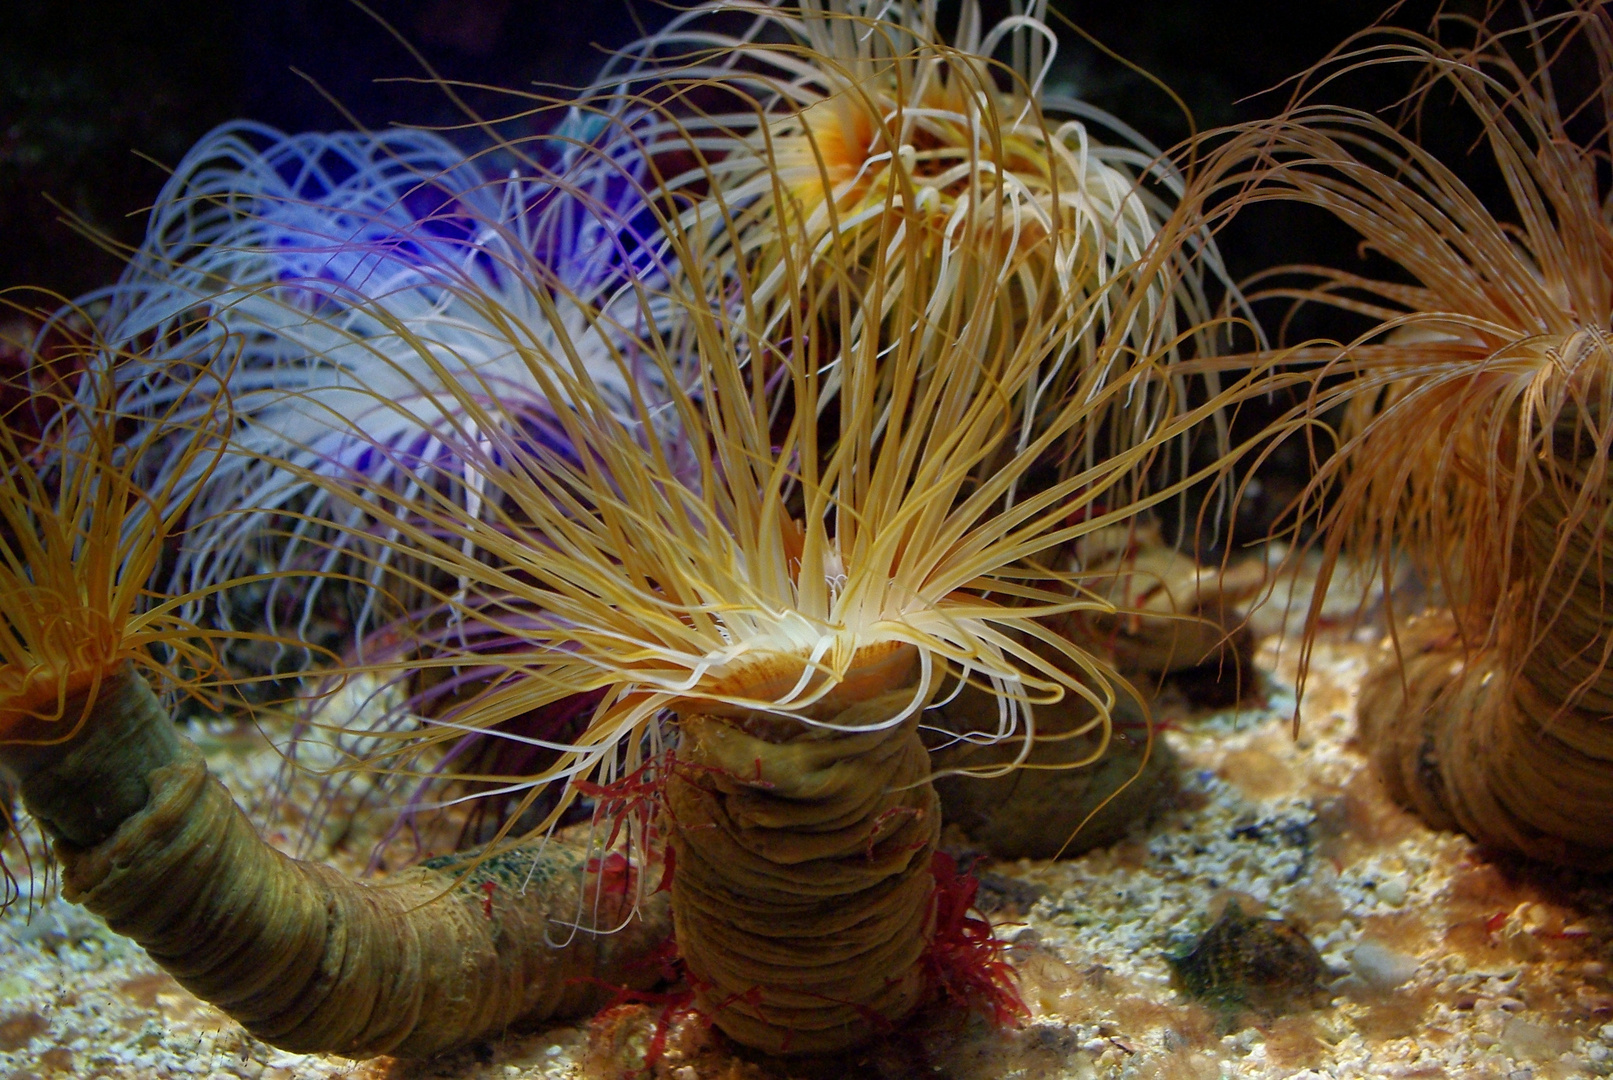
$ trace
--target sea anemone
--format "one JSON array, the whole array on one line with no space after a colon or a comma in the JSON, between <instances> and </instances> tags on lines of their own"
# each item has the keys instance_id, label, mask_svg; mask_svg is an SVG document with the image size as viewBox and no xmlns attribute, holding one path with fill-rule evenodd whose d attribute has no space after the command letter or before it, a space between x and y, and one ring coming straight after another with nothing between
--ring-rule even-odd
<instances>
[{"instance_id":1,"label":"sea anemone","mask_svg":"<svg viewBox=\"0 0 1613 1080\"><path fill-rule=\"evenodd\" d=\"M211 667L207 650L173 604L147 591L149 581L188 504L173 486L148 492L132 479L153 439L120 439L112 378L106 369L82 375L75 395L58 383L30 387L0 423L0 591L7 599L0 620L0 742L13 745L49 744L75 737L81 719L63 707L67 699L94 695L98 686L127 663L159 675L185 668L204 673ZM205 477L223 449L217 405L212 413L196 411L176 423L186 436L183 458L186 470ZM82 338L63 347L88 350Z\"/></svg>"},{"instance_id":2,"label":"sea anemone","mask_svg":"<svg viewBox=\"0 0 1613 1080\"><path fill-rule=\"evenodd\" d=\"M822 348L826 408L857 356L856 337L915 338L922 351L943 351L953 318L991 296L1009 333L1059 312L1081 311L1081 321L1060 320L1060 337L1019 391L1022 431L1009 449L1025 447L1044 408L1054 412L1088 367L1121 364L1121 354L1093 349L1099 328L1111 325L1143 355L1178 348L1177 333L1203 327L1205 307L1199 275L1220 272L1214 251L1197 235L1184 236L1145 287L1133 287L1142 302L1125 311L1112 309L1103 286L1119 274L1135 274L1184 182L1171 160L1118 121L1048 85L1057 43L1040 0L986 28L976 0L964 0L950 42L939 29L937 0L898 4L843 0L794 6L750 0L714 0L680 14L659 32L625 48L598 78L599 108L636 114L626 126L657 181L655 194L683 211L678 230L697 242L702 273L716 287L747 277L746 298L771 335L787 333L813 280L807 327L842 345ZM1158 412L1133 401L1114 420L1115 446L1143 439ZM849 306L822 284L841 274L863 294ZM1118 135L1119 145L1105 144L1092 131Z\"/></svg>"},{"instance_id":3,"label":"sea anemone","mask_svg":"<svg viewBox=\"0 0 1613 1080\"><path fill-rule=\"evenodd\" d=\"M1022 751L981 771L1012 770L1037 738L1037 708L1076 698L1090 706L1068 738L1097 732L1082 763L1102 756L1119 679L1107 664L1047 625L1072 611L1113 611L1072 576L1038 565L1036 555L1130 518L1142 506L1116 495L1164 444L1217 413L1231 396L1170 410L1145 443L1007 497L1058 446L1084 453L1119 400L1169 394L1168 348L1140 356L1124 330L1094 337L1094 364L1023 445L1017 406L1075 325L1090 328L1096 298L1008 322L1012 288L982 289L930 335L827 341L807 325L824 303L885 309L884 278L856 281L850 272L784 279L792 320L782 327L751 300L754 282L700 258L706 238L667 214L660 233L679 272L638 302L677 310L674 320L622 319L595 337L619 347L618 367L659 373L660 400L637 399L628 411L576 356L535 345L521 354L546 400L571 404L553 414L562 442L525 440L472 392L444 383L442 411L479 435L455 462L497 497L473 517L431 481L395 504L374 499L376 482L298 470L305 482L359 505L452 590L416 582L438 624L477 630L439 634L404 670L497 670L497 676L423 725L383 734L368 767L429 776L440 747L566 700L593 700L587 724L570 739L527 739L555 754L554 764L530 775L478 777L531 799L562 784L543 830L584 794L621 807L625 787L644 795L625 827L643 847L667 837L677 937L699 1002L737 1040L774 1051L822 1051L855 1044L922 1001L930 854L940 826L919 726L930 701L968 684L992 689L995 723L950 739L1017 742ZM1177 249L1165 245L1104 286L1101 304L1129 319L1145 318ZM830 391L826 349L844 359L844 375ZM775 379L785 380L793 410L778 415ZM1188 219L1161 236L1195 235Z\"/></svg>"},{"instance_id":4,"label":"sea anemone","mask_svg":"<svg viewBox=\"0 0 1613 1080\"><path fill-rule=\"evenodd\" d=\"M576 145L585 142L586 121L574 115L539 145L502 149L503 167L468 156L437 135L415 129L288 136L248 121L227 124L204 137L177 167L153 209L147 236L118 284L80 303L95 310L109 354L136 357L121 366L119 408L168 440L150 439L137 476L194 498L186 541L170 569L172 587L183 592L266 568L314 570L303 540L339 515L345 545L392 552L363 531L368 508L335 501L294 477L287 465L378 480L375 499L423 482L451 482L469 513L479 513L481 494L453 463L457 438L478 439L441 406L445 381L499 404L498 421L532 439L554 438L551 403L533 383L521 358L532 332L551 350L561 338L595 370L598 385L625 401L648 373L616 370L584 310L609 307L629 265L636 279L655 280L654 260L634 242L631 168L592 153L590 176L578 176ZM325 576L312 573L301 587L286 577L219 609L226 626L248 605L267 609L271 623L292 610L299 633L308 636ZM203 473L190 453L185 424L218 408L211 395L228 395L234 424L228 452ZM359 640L376 619L377 591L363 592L349 641ZM324 548L324 569L352 566L340 545ZM386 560L365 559L371 586L382 586ZM208 385L187 376L197 366L216 372ZM284 510L295 510L303 524L287 531ZM658 312L634 306L633 317L660 318Z\"/></svg>"},{"instance_id":5,"label":"sea anemone","mask_svg":"<svg viewBox=\"0 0 1613 1080\"><path fill-rule=\"evenodd\" d=\"M1360 701L1364 739L1391 792L1437 826L1461 828L1488 845L1554 861L1601 867L1613 864L1613 808L1608 781L1613 762L1613 695L1603 553L1607 551L1613 409L1613 225L1607 191L1613 26L1601 4L1576 3L1512 29L1452 18L1473 37L1464 48L1405 31L1376 31L1383 40L1353 41L1308 78L1283 117L1237 132L1221 150L1235 167L1220 179L1242 188L1239 201L1292 200L1328 209L1410 277L1410 284L1315 267L1298 268L1305 280L1264 293L1333 306L1372 319L1372 329L1342 349L1311 349L1323 363L1301 425L1341 407L1344 417L1337 449L1323 461L1299 513L1314 511L1328 567L1347 545L1379 561L1387 580L1396 551L1413 558L1450 610L1394 625L1385 657L1368 678ZM1448 91L1476 117L1511 206L1499 215L1408 132L1374 115L1316 103L1319 90L1348 69L1416 64L1411 114L1429 126L1436 91ZM1567 76L1575 70L1595 73L1578 91Z\"/></svg>"}]
</instances>

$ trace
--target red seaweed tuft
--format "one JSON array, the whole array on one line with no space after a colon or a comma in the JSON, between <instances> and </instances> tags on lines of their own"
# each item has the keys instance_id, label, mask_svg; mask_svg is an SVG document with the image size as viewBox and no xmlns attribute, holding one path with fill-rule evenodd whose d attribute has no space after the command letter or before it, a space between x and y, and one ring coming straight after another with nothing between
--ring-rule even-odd
<instances>
[{"instance_id":1,"label":"red seaweed tuft","mask_svg":"<svg viewBox=\"0 0 1613 1080\"><path fill-rule=\"evenodd\" d=\"M930 870L936 884L932 896L932 936L923 961L932 986L953 1003L977 1011L997 1027L1018 1026L1031 1015L1017 987L1014 969L1005 958L1007 943L996 937L990 922L972 913L979 882L971 868L961 871L951 854L938 850L933 853Z\"/></svg>"}]
</instances>

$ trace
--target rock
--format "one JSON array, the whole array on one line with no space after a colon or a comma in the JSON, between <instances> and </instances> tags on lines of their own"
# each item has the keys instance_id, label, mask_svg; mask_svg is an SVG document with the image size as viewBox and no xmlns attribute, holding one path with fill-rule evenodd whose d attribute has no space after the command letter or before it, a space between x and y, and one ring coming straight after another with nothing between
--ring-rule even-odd
<instances>
[{"instance_id":1,"label":"rock","mask_svg":"<svg viewBox=\"0 0 1613 1080\"><path fill-rule=\"evenodd\" d=\"M1315 947L1300 929L1285 921L1252 916L1237 902L1229 902L1218 920L1185 953L1167 957L1180 987L1191 997L1229 1010L1242 1006L1273 1015L1308 1007L1326 996L1320 984L1330 973Z\"/></svg>"},{"instance_id":2,"label":"rock","mask_svg":"<svg viewBox=\"0 0 1613 1080\"><path fill-rule=\"evenodd\" d=\"M1373 988L1382 991L1393 990L1409 981L1416 973L1420 962L1416 958L1374 942L1364 942L1356 947L1350 958L1351 969L1361 980Z\"/></svg>"},{"instance_id":3,"label":"rock","mask_svg":"<svg viewBox=\"0 0 1613 1080\"><path fill-rule=\"evenodd\" d=\"M1396 874L1379 883L1376 890L1377 895L1387 903L1397 907L1404 903L1409 891L1409 882L1404 874Z\"/></svg>"},{"instance_id":4,"label":"rock","mask_svg":"<svg viewBox=\"0 0 1613 1080\"><path fill-rule=\"evenodd\" d=\"M1176 759L1162 739L1147 740L1145 721L1133 703L1123 697L1115 709L1114 733L1102 758L1090 765L1071 765L1090 756L1099 747L1099 734L1065 735L1092 717L1086 702L1073 701L1059 708L1038 709L1038 735L1056 736L1033 746L1025 767L998 777L944 775L948 769L986 769L1012 761L1020 750L1016 740L985 746L959 744L932 751L932 768L940 775L935 784L946 822L958 825L971 840L998 858L1035 858L1072 857L1123 838L1135 822L1147 818L1164 795L1174 788ZM996 701L968 686L953 701L937 710L948 727L957 732L978 732L996 726Z\"/></svg>"}]
</instances>

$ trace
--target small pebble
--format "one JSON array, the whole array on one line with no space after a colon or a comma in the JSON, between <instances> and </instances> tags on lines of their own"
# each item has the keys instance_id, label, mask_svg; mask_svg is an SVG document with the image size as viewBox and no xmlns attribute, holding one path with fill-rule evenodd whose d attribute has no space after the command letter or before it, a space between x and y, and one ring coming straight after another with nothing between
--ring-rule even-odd
<instances>
[{"instance_id":1,"label":"small pebble","mask_svg":"<svg viewBox=\"0 0 1613 1080\"><path fill-rule=\"evenodd\" d=\"M1364 942L1356 947L1351 955L1350 962L1353 972L1364 982L1373 988L1382 991L1392 990L1408 982L1416 973L1419 963L1416 958L1374 942Z\"/></svg>"},{"instance_id":2,"label":"small pebble","mask_svg":"<svg viewBox=\"0 0 1613 1080\"><path fill-rule=\"evenodd\" d=\"M1540 1061L1552 1059L1571 1048L1572 1034L1561 1027L1544 1025L1515 1017L1506 1022L1501 1032L1500 1043L1502 1050L1512 1057Z\"/></svg>"},{"instance_id":3,"label":"small pebble","mask_svg":"<svg viewBox=\"0 0 1613 1080\"><path fill-rule=\"evenodd\" d=\"M1040 934L1034 927L1026 926L1015 932L1010 942L1016 946L1029 948L1039 945L1042 939Z\"/></svg>"},{"instance_id":4,"label":"small pebble","mask_svg":"<svg viewBox=\"0 0 1613 1080\"><path fill-rule=\"evenodd\" d=\"M1378 885L1376 890L1377 894L1384 902L1397 907L1403 904L1407 896L1409 888L1409 883L1404 875L1394 875L1383 881Z\"/></svg>"}]
</instances>

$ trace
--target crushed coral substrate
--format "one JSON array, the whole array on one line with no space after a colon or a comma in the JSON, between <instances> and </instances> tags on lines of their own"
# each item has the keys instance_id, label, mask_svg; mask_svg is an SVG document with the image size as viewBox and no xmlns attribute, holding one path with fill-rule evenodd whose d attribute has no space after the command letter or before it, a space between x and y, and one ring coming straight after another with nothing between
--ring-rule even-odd
<instances>
[{"instance_id":1,"label":"crushed coral substrate","mask_svg":"<svg viewBox=\"0 0 1613 1080\"><path fill-rule=\"evenodd\" d=\"M1461 836L1433 833L1386 801L1353 740L1356 686L1377 643L1375 629L1330 628L1318 643L1297 737L1291 724L1297 647L1268 612L1258 659L1260 692L1237 709L1203 713L1167 689L1155 712L1183 766L1175 794L1119 844L1064 862L984 861L979 901L1004 938L1031 1018L1016 1029L994 1030L980 1017L927 1013L880 1045L833 1061L771 1061L735 1051L698 1018L655 1003L623 1005L585 1024L518 1033L433 1062L364 1061L281 1053L256 1041L218 1011L194 998L91 916L54 898L48 879L23 884L31 898L0 918L0 1078L193 1076L261 1080L421 1078L655 1077L661 1080L764 1080L788 1077L1116 1078L1210 1080L1219 1077L1396 1077L1525 1080L1613 1075L1613 902L1608 879L1489 859ZM214 767L245 803L263 799L281 762L255 730L219 722L200 734ZM1259 942L1293 940L1306 937L1322 963L1291 964L1290 982L1244 994L1236 979L1285 975ZM1263 919L1255 934L1215 935L1189 966L1201 996L1190 996L1177 968L1232 903L1236 920ZM265 815L272 839L289 844L306 831L295 806L316 789L312 780ZM357 871L375 837L324 828L327 858Z\"/></svg>"}]
</instances>

